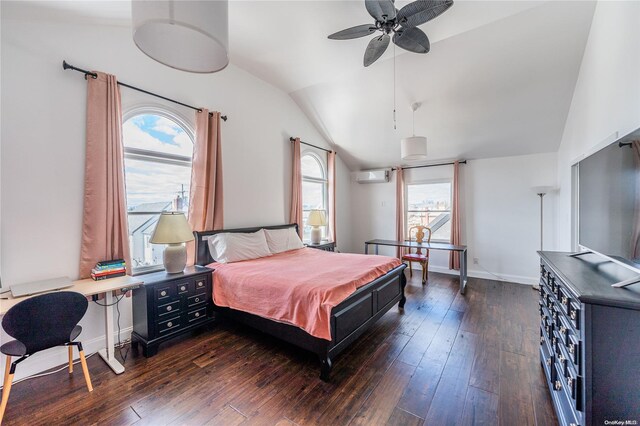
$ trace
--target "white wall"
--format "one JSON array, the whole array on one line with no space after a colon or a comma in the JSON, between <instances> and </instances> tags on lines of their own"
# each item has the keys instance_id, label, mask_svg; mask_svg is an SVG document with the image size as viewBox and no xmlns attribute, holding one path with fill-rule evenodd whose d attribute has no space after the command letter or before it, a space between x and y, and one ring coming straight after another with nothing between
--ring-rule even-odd
<instances>
[{"instance_id":1,"label":"white wall","mask_svg":"<svg viewBox=\"0 0 640 426\"><path fill-rule=\"evenodd\" d=\"M84 165L86 85L80 73L62 70L63 58L76 66L113 73L122 81L195 105L222 111L229 119L222 127L225 204L225 227L237 227L288 223L290 188L290 136L300 136L306 141L321 146L328 145L287 94L233 65L214 75L199 75L177 71L161 65L148 58L134 46L129 28L49 22L29 22L12 17L13 8L20 6L3 2L1 32L2 138L1 153L1 266L4 285L59 276L77 277L81 232ZM85 330L82 337L88 353L102 346L104 323L102 309L92 304L82 323ZM349 229L345 221L349 216L349 172L338 158L338 234L345 232L345 241L349 239ZM19 377L43 367L64 362L64 351L39 353L40 363L30 360L18 369ZM123 87L123 108L159 101ZM122 307L123 317L121 323L126 331L131 326L130 299L125 299ZM169 104L189 120L193 118L193 111Z\"/></svg>"},{"instance_id":2,"label":"white wall","mask_svg":"<svg viewBox=\"0 0 640 426\"><path fill-rule=\"evenodd\" d=\"M531 186L552 185L556 182L556 154L542 154L467 161L461 168L462 242L468 246L469 275L486 278L501 278L509 281L532 284L536 282L539 262L536 252L539 248L539 197L531 190ZM368 185L352 183L352 219L355 250L362 253L364 241L375 238L395 239L395 172L390 183ZM452 177L452 166L406 170L405 183ZM545 249L553 248L555 240L555 196L550 194L545 197ZM429 269L440 272L448 272L448 253L432 251ZM380 254L395 255L395 249L381 247ZM473 258L478 258L478 264L473 264Z\"/></svg>"},{"instance_id":3,"label":"white wall","mask_svg":"<svg viewBox=\"0 0 640 426\"><path fill-rule=\"evenodd\" d=\"M594 148L623 136L640 127L640 24L640 2L610 2L606 1L597 3L591 28L558 154L558 172L560 188L558 200L557 245L560 250L572 250L571 191L571 166L574 161L593 152Z\"/></svg>"}]
</instances>

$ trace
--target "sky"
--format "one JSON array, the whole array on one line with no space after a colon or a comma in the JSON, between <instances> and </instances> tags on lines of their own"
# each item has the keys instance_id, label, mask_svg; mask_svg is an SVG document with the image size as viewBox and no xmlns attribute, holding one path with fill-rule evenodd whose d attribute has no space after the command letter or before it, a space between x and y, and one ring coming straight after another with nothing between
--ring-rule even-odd
<instances>
[{"instance_id":1,"label":"sky","mask_svg":"<svg viewBox=\"0 0 640 426\"><path fill-rule=\"evenodd\" d=\"M162 201L171 201L181 189L183 184L187 195L189 190L191 169L188 167L128 159L125 159L125 177L128 208L134 207L140 204ZM148 114L132 117L123 124L123 142L125 147L129 147L191 157L193 149L193 143L185 130L176 123L164 117Z\"/></svg>"}]
</instances>

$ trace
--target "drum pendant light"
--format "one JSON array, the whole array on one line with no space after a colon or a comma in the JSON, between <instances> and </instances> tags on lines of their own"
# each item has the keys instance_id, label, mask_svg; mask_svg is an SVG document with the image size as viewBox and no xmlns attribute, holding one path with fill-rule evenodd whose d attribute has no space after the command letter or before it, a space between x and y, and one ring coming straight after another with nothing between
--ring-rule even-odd
<instances>
[{"instance_id":1,"label":"drum pendant light","mask_svg":"<svg viewBox=\"0 0 640 426\"><path fill-rule=\"evenodd\" d=\"M132 0L133 40L141 51L153 59L167 66L181 70L198 73L212 73L224 69L228 64L228 0L209 1L171 0Z\"/></svg>"},{"instance_id":2,"label":"drum pendant light","mask_svg":"<svg viewBox=\"0 0 640 426\"><path fill-rule=\"evenodd\" d=\"M412 136L401 140L401 158L406 161L423 160L427 159L427 138L422 136L415 136L415 111L420 107L420 103L413 103L410 107L413 113L413 127Z\"/></svg>"}]
</instances>

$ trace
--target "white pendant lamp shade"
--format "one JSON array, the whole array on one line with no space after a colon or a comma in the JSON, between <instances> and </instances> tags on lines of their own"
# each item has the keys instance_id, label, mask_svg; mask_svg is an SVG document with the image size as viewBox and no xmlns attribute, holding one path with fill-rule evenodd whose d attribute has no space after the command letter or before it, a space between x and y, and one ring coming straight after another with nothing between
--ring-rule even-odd
<instances>
[{"instance_id":1,"label":"white pendant lamp shade","mask_svg":"<svg viewBox=\"0 0 640 426\"><path fill-rule=\"evenodd\" d=\"M426 137L420 136L413 136L401 140L401 156L402 160L410 161L415 160L423 160L427 159L427 141Z\"/></svg>"},{"instance_id":2,"label":"white pendant lamp shade","mask_svg":"<svg viewBox=\"0 0 640 426\"><path fill-rule=\"evenodd\" d=\"M199 73L211 73L224 69L228 64L228 0L205 1L175 0L132 0L133 40L140 50L153 59L163 64L180 70Z\"/></svg>"}]
</instances>

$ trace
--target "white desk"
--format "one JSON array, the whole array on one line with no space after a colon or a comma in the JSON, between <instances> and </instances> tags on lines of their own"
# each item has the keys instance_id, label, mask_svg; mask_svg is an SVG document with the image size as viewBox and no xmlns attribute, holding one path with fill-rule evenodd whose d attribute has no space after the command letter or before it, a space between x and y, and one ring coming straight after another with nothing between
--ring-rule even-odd
<instances>
[{"instance_id":1,"label":"white desk","mask_svg":"<svg viewBox=\"0 0 640 426\"><path fill-rule=\"evenodd\" d=\"M114 311L115 307L114 302L113 291L131 290L138 287L143 284L143 280L130 276L125 276L97 281L90 279L86 279L73 282L73 286L60 290L61 291L72 291L80 293L86 296L91 296L105 293L105 298L101 303L105 304L105 318L106 348L98 350L98 353L109 366L116 374L120 374L124 372L124 366L115 358L114 319ZM0 299L0 316L4 315L10 308L23 300L37 295L14 298L9 294L8 299Z\"/></svg>"}]
</instances>

